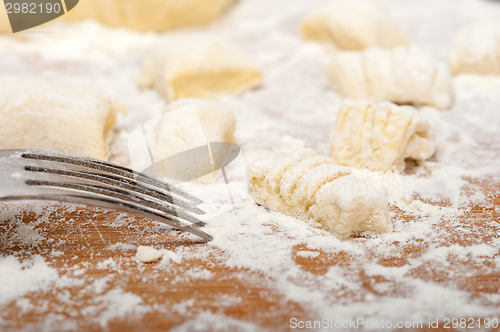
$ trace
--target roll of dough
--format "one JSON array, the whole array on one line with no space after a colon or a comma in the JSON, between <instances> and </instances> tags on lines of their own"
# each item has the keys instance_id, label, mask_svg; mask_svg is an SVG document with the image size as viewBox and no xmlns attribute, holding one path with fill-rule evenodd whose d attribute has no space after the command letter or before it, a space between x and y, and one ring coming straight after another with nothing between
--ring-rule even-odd
<instances>
[{"instance_id":1,"label":"roll of dough","mask_svg":"<svg viewBox=\"0 0 500 332\"><path fill-rule=\"evenodd\" d=\"M350 100L345 100L342 105L337 116L335 127L330 136L331 156L336 163L350 167L363 168L375 171L393 171L400 172L405 169L405 158L421 161L430 158L436 150L429 122L420 113L410 106L398 106L388 102L376 103L365 100L354 101Z\"/></svg>"},{"instance_id":2,"label":"roll of dough","mask_svg":"<svg viewBox=\"0 0 500 332\"><path fill-rule=\"evenodd\" d=\"M341 238L347 238L355 235L385 233L393 231L387 201L381 194L371 187L357 180L351 173L349 168L337 165L328 158L315 155L311 150L305 149L277 155L273 158L256 163L250 170L249 190L257 203L269 209L298 218L315 221Z\"/></svg>"},{"instance_id":3,"label":"roll of dough","mask_svg":"<svg viewBox=\"0 0 500 332\"><path fill-rule=\"evenodd\" d=\"M0 148L34 148L49 149L78 154L105 160L108 155L108 143L116 118L117 113L124 111L123 107L94 92L71 87L53 84L39 80L6 76L0 78Z\"/></svg>"},{"instance_id":4,"label":"roll of dough","mask_svg":"<svg viewBox=\"0 0 500 332\"><path fill-rule=\"evenodd\" d=\"M327 69L327 75L334 88L344 97L352 99L370 99L376 101L389 101L400 104L409 104L417 106L432 106L442 110L449 107L452 101L452 91L451 76L447 66L433 59L430 55L415 48L398 47L391 49L371 48L361 52L348 51L336 52L333 56L333 60Z\"/></svg>"}]
</instances>

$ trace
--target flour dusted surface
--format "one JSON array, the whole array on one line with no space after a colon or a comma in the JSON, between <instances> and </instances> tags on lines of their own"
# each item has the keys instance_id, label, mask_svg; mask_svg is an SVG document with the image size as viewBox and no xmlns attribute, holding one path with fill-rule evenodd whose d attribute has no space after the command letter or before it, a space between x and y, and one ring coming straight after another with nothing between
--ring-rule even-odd
<instances>
[{"instance_id":1,"label":"flour dusted surface","mask_svg":"<svg viewBox=\"0 0 500 332\"><path fill-rule=\"evenodd\" d=\"M145 225L124 215L85 210L68 204L62 213L42 205L1 208L2 256L16 256L18 245L30 257L25 261L27 269L45 267L30 254L39 252L50 270L62 261L66 267L57 271L58 277L68 283L51 282L51 273L35 289L45 294L58 294L56 303L29 294L3 306L0 318L21 320L21 311L38 312L39 324L73 331L80 318L75 307L86 313L85 321L103 327L116 319L149 324L148 316L177 319L171 323L180 330L196 326L216 326L246 330L263 330L275 322L268 330L287 330L290 318L282 316L292 311L304 319L363 317L391 320L455 317L498 317L500 301L494 278L499 266L498 192L500 100L495 78L459 77L454 79L454 101L450 111L441 112L423 107L418 110L430 121L435 133L436 155L417 167L409 162L404 175L352 170L356 177L381 192L388 198L394 231L380 237L339 240L327 231L290 217L268 212L249 200L209 222L205 229L215 237L207 246L171 245L184 236L176 234L166 240L163 227L151 223ZM276 147L302 148L306 144L320 155L329 156L328 138L342 100L331 89L323 69L331 59L322 49L301 40L299 28L304 16L322 2L258 1L241 1L225 19L211 28L235 44L266 73L262 88L239 97L218 100L236 113L237 120L236 139L241 144L247 166L271 155ZM160 36L123 30L111 31L89 22L51 33L27 35L29 42L0 37L2 56L0 72L17 75L33 73L33 66L40 77L54 82L95 89L125 105L130 115L119 121L117 135L111 146L112 160L127 163L129 159L126 141L127 134L140 123L165 111L166 103L156 92L137 90L137 78L143 61L151 46L160 41ZM469 22L495 17L500 11L494 1L413 1L387 0L380 2L387 6L409 39L440 61L446 61L455 32ZM210 275L211 279L245 287L245 292L228 294L218 287L206 297L213 306L186 292L178 292ZM178 262L162 260L154 265L136 262L135 247L140 244L172 250ZM255 297L261 299L274 310L237 318L230 314L242 306L250 308ZM57 252L69 253L75 240L82 237L81 231L98 244L78 243L79 256L84 263ZM33 208L38 220L24 228L20 213ZM129 288L128 280L143 280L141 290ZM210 186L205 194L215 198L223 196ZM15 268L24 263L17 258L6 261ZM233 271L230 276L217 274L222 268ZM93 275L92 271L105 272L107 276ZM156 292L145 295L150 285ZM147 299L162 301L164 307ZM182 296L176 303L173 294ZM245 183L242 177L233 183ZM212 262L202 267L200 262Z\"/></svg>"}]
</instances>

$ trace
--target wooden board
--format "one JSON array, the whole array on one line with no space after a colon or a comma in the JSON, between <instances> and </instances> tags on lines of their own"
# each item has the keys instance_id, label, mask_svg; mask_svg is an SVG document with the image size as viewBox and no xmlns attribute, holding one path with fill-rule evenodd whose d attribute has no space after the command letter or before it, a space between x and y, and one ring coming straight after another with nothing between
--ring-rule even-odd
<instances>
[{"instance_id":1,"label":"wooden board","mask_svg":"<svg viewBox=\"0 0 500 332\"><path fill-rule=\"evenodd\" d=\"M179 234L159 231L157 225L149 221L113 212L81 206L70 212L67 206L51 205L38 219L24 209L19 211L19 216L0 223L0 256L15 255L25 261L38 254L58 272L60 278L68 277L72 280L71 287L47 288L41 291L27 293L24 297L33 303L32 309L22 310L14 301L2 307L2 330L30 329L38 330L51 321L63 327L65 321L75 324L79 330L99 330L106 326L111 330L137 330L160 331L187 323L202 312L220 313L229 318L254 324L273 330L289 330L291 316L303 320L314 319L314 313L274 290L272 281L264 274L244 269L227 268L225 253L208 245L197 243ZM417 268L409 267L410 277L468 292L473 298L487 302L487 295L500 293L500 272L495 268L494 257L487 257L480 262L457 255L447 257L453 269L444 269L434 264L422 264ZM500 184L484 180L482 187L488 200L474 206L458 219L460 227L449 227L447 217L437 226L443 232L443 246L456 244L462 246L481 243L498 236L500 229ZM345 252L327 253L319 251L319 255L313 258L294 255L294 261L304 270L317 275L325 274L329 267L337 266L348 271L353 283L359 284L363 291L379 296L407 296L407 290L393 287L389 293L383 294L373 286L384 281L382 276L368 276L362 267ZM183 260L181 264L171 263L167 269L161 263L145 264L134 258L135 250L108 249L119 243L137 245L148 245L170 249L183 246L203 258ZM140 297L148 308L146 313L127 315L104 321L100 316L106 309L106 303L95 302L108 292L113 292L117 286ZM384 267L399 267L410 264L408 260L424 256L428 245L423 241L421 245L398 243L391 244L401 249L402 255L382 255L374 253L370 259ZM16 241L13 223L31 225L43 235L43 240L33 245ZM208 278L192 279L185 276L195 268L211 271ZM327 295L340 301L357 294L333 291ZM93 293L89 285L105 278L106 282L100 293ZM1 209L12 208L11 203L0 205ZM409 222L414 218L397 212ZM305 243L297 246L296 251L307 247ZM487 303L491 306L500 307L500 303ZM202 329L217 329L217 324ZM493 227L484 221L496 221ZM121 219L121 226L111 222ZM74 286L76 280L82 281L80 286ZM59 256L54 256L54 250L60 251ZM241 325L234 325L235 330L241 329Z\"/></svg>"}]
</instances>

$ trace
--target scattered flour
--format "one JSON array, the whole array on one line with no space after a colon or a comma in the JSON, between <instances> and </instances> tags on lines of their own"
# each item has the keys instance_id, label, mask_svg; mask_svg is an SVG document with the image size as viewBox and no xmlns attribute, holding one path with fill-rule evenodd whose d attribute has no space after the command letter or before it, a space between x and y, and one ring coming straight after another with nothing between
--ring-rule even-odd
<instances>
[{"instance_id":1,"label":"scattered flour","mask_svg":"<svg viewBox=\"0 0 500 332\"><path fill-rule=\"evenodd\" d=\"M8 256L0 257L0 283L1 287L0 298L0 305L4 305L25 295L51 286L59 280L57 271L49 266L42 257L37 255L28 260L20 262L15 256Z\"/></svg>"},{"instance_id":2,"label":"scattered flour","mask_svg":"<svg viewBox=\"0 0 500 332\"><path fill-rule=\"evenodd\" d=\"M103 328L107 327L109 321L116 318L121 318L127 315L131 315L139 317L147 311L148 307L144 305L141 297L132 293L123 291L122 289L116 288L118 289L113 289L96 298L95 301L96 303L85 308L82 313L83 315L99 313L97 320Z\"/></svg>"},{"instance_id":3,"label":"scattered flour","mask_svg":"<svg viewBox=\"0 0 500 332\"><path fill-rule=\"evenodd\" d=\"M208 245L161 250L163 258L151 267L160 276L170 273L175 265L215 257L226 268L263 275L255 285L268 287L287 300L306 308L313 319L324 317L341 320L357 317L392 320L454 317L499 316L500 294L476 291L474 296L446 280L459 280L466 284L472 273L491 275L500 270L499 207L491 205L480 226L457 221L473 212L474 205L499 194L479 191L481 180L500 184L500 111L499 78L464 75L453 78L454 100L451 110L441 111L426 107L418 109L431 121L438 151L430 160L407 168L405 175L355 170L356 176L386 195L392 207L403 212L410 220L391 212L394 233L342 241L316 225L267 211L248 198L233 208L226 200L226 186L196 187L195 195L226 205L210 204L201 207L211 211L205 229L215 237ZM243 0L220 22L208 28L234 43L266 74L261 89L237 97L224 97L217 100L235 112L238 122L235 134L247 166L269 156L282 147L309 147L319 154L328 156L328 138L342 99L330 89L324 70L330 55L318 46L301 41L298 28L305 14L324 1ZM0 205L0 221L9 229L0 229L0 249L18 247L29 256L26 260L0 250L0 311L4 312L12 302L23 312L38 310L45 313L44 322L33 328L45 330L76 330L77 313L69 311L71 297L65 290L70 287L82 287L82 294L91 294L92 302L83 312L104 329L112 319L137 318L156 309L148 304L146 295L126 291L106 278L94 279L86 275L90 268L108 270L126 280L150 267L136 262L133 253L138 247L123 240L106 245L104 250L116 253L116 258L100 259L96 248L96 267L82 264L71 271L71 261L77 258L59 254L72 244L69 237L50 244L49 254L45 259L24 249L36 247L46 241L43 227L36 226L48 220L50 205L29 204L30 213L37 215L37 221L27 224L21 220L25 205L15 208ZM113 162L130 163L127 147L128 133L141 123L161 113L167 106L162 97L151 91L137 89L137 78L143 60L151 45L162 39L161 35L103 28L94 23L85 22L64 28L53 25L51 33L28 33L21 38L0 38L0 74L34 76L54 82L97 90L127 106L128 116L120 118L111 147ZM412 42L445 62L454 33L466 23L500 16L500 5L492 1L453 0L433 1L379 0L388 7ZM197 303L194 297L168 309L189 317L189 321L172 330L230 330L261 331L266 329L256 323L237 320L228 313L193 310ZM342 252L350 266L333 265L322 271L308 271L298 261L330 259ZM212 270L190 267L180 281L214 278ZM59 305L31 300L29 294L42 291L60 294ZM59 275L48 259L69 260L67 275ZM133 226L125 214L109 222L111 227ZM231 179L235 187L244 188L246 177L239 175ZM221 307L239 300L215 297L215 304ZM252 285L255 281L242 272L236 276L245 284ZM362 284L361 269L372 284L369 290ZM453 228L460 238L449 239L446 227ZM446 282L435 281L432 271L439 271ZM476 272L467 271L466 263L481 266ZM151 229L151 238L165 230L158 226ZM468 237L489 229L492 236ZM417 248L410 256L404 249L408 247ZM79 206L67 204L66 208L77 211ZM0 313L0 329L5 316ZM419 270L426 278L417 278Z\"/></svg>"},{"instance_id":4,"label":"scattered flour","mask_svg":"<svg viewBox=\"0 0 500 332\"><path fill-rule=\"evenodd\" d=\"M320 255L320 253L316 251L312 251L302 250L297 252L297 256L310 258L314 258Z\"/></svg>"},{"instance_id":5,"label":"scattered flour","mask_svg":"<svg viewBox=\"0 0 500 332\"><path fill-rule=\"evenodd\" d=\"M179 332L186 331L206 331L211 330L218 331L216 330L239 331L266 331L266 329L258 325L247 322L236 320L223 314L204 311L206 312L201 312L187 322L171 329L171 331Z\"/></svg>"}]
</instances>

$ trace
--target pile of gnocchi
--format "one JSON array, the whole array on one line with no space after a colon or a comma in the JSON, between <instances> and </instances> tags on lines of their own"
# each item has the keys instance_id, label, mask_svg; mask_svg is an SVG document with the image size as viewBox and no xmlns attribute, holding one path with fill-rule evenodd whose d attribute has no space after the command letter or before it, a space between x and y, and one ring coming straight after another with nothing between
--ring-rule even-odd
<instances>
[{"instance_id":1,"label":"pile of gnocchi","mask_svg":"<svg viewBox=\"0 0 500 332\"><path fill-rule=\"evenodd\" d=\"M320 43L333 50L326 73L333 89L345 98L338 113L334 127L330 135L330 158L314 156L309 150L280 155L256 165L251 170L250 189L256 201L267 208L292 216L315 221L341 238L387 232L392 230L387 201L380 193L356 180L349 168L359 168L377 172L404 172L406 159L411 159L419 162L429 159L436 151L430 123L415 107L426 106L439 110L446 110L452 105L452 74L467 73L485 75L500 75L500 22L485 22L466 27L458 33L452 47L449 66L438 62L424 51L412 46L386 8L372 1L331 0L303 19L302 34L304 39Z\"/></svg>"}]
</instances>

